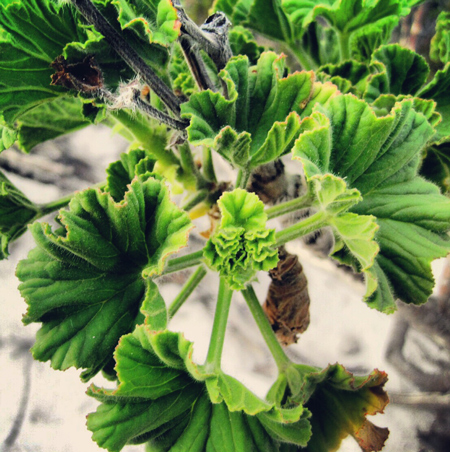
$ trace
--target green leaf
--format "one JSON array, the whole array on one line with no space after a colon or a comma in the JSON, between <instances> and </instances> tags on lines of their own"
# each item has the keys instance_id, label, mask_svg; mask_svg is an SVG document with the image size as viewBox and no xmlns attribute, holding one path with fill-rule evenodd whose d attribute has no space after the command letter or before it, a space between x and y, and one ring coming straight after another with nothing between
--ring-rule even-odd
<instances>
[{"instance_id":1,"label":"green leaf","mask_svg":"<svg viewBox=\"0 0 450 452\"><path fill-rule=\"evenodd\" d=\"M87 393L102 403L95 413L89 414L87 424L99 446L111 451L119 451L127 444L136 444L151 440L147 450L162 451L243 451L277 451L279 440L305 446L310 436L308 413L300 406L281 409L258 398L236 380L222 373L208 374L192 361L193 345L180 334L167 331L154 332L145 321L145 325L138 326L133 333L122 337L115 352L116 368L120 384L116 390L106 390L91 386ZM224 400L213 404L207 391L211 385Z\"/></svg>"},{"instance_id":2,"label":"green leaf","mask_svg":"<svg viewBox=\"0 0 450 452\"><path fill-rule=\"evenodd\" d=\"M118 11L118 20L122 29L132 29L141 39L145 40L150 44L159 44L167 47L179 37L181 24L177 16L177 12L170 0L115 0L111 3L115 5Z\"/></svg>"},{"instance_id":3,"label":"green leaf","mask_svg":"<svg viewBox=\"0 0 450 452\"><path fill-rule=\"evenodd\" d=\"M403 94L409 94L414 95L422 86L427 80L429 73L429 68L425 59L420 55L397 44L382 46L376 50L372 57L372 61L379 61L385 65L389 82L389 92L396 95Z\"/></svg>"},{"instance_id":4,"label":"green leaf","mask_svg":"<svg viewBox=\"0 0 450 452\"><path fill-rule=\"evenodd\" d=\"M436 129L436 136L432 139L437 145L445 142L450 141L450 99L448 95L448 91L450 88L450 63L447 63L443 69L436 72L434 78L417 93L417 97L434 100L437 104L436 109L442 116L442 120Z\"/></svg>"},{"instance_id":5,"label":"green leaf","mask_svg":"<svg viewBox=\"0 0 450 452\"><path fill-rule=\"evenodd\" d=\"M85 41L87 32L77 23L78 15L73 9L67 6L56 5L52 2L41 0L22 0L8 4L2 3L0 7L0 25L7 33L7 42L0 42L0 112L8 125L13 125L15 119L28 110L44 102L62 95L66 90L62 87L50 85L53 69L49 66L62 51L66 44L75 41Z\"/></svg>"},{"instance_id":6,"label":"green leaf","mask_svg":"<svg viewBox=\"0 0 450 452\"><path fill-rule=\"evenodd\" d=\"M329 171L329 165L333 150L330 122L326 115L316 112L309 117L304 119L301 126L302 133L298 139L293 150L294 157L301 160L310 189L314 196L315 200L312 206L314 210L325 212L327 216L326 223L331 226L336 238L335 253L344 248L358 263L358 270L365 271L373 265L375 257L379 251L379 247L374 238L378 227L373 216L363 215L357 215L346 212L362 200L360 193L356 188L348 188L344 179L330 174L322 174Z\"/></svg>"},{"instance_id":7,"label":"green leaf","mask_svg":"<svg viewBox=\"0 0 450 452\"><path fill-rule=\"evenodd\" d=\"M197 91L197 86L184 56L180 46L177 44L172 47L171 56L168 67L170 76L172 80L172 87L174 91L184 94L186 97L190 97L193 92Z\"/></svg>"},{"instance_id":8,"label":"green leaf","mask_svg":"<svg viewBox=\"0 0 450 452\"><path fill-rule=\"evenodd\" d=\"M246 56L233 57L219 75L227 86L228 96L207 91L192 95L189 101L182 104L181 108L183 117L191 120L187 130L189 139L192 144L210 146L235 166L248 170L269 162L290 151L299 132L300 114L307 114L316 102L326 102L335 92L336 88L314 83L314 74L310 72L298 72L282 78L284 70L284 57L278 57L274 52L265 52L261 56L256 67L250 67Z\"/></svg>"},{"instance_id":9,"label":"green leaf","mask_svg":"<svg viewBox=\"0 0 450 452\"><path fill-rule=\"evenodd\" d=\"M352 35L351 43L351 55L357 60L363 62L369 62L371 59L373 54L377 48L388 43L389 42L393 31L399 21L399 17L391 16L374 23L366 26L364 28L357 31Z\"/></svg>"},{"instance_id":10,"label":"green leaf","mask_svg":"<svg viewBox=\"0 0 450 452\"><path fill-rule=\"evenodd\" d=\"M107 186L105 191L109 192L113 199L118 202L124 198L125 194L128 190L128 186L136 176L142 175L148 172L152 172L154 167L155 161L148 155L146 151L140 149L136 149L126 153L122 153L120 156L120 160L110 164L106 171L107 173Z\"/></svg>"},{"instance_id":11,"label":"green leaf","mask_svg":"<svg viewBox=\"0 0 450 452\"><path fill-rule=\"evenodd\" d=\"M30 228L38 246L30 252L28 258L18 264L17 275L21 281L20 290L28 305L28 310L23 323L43 322L32 351L35 358L42 361L50 360L54 369L65 369L69 367L86 368L83 378L87 380L107 364L120 337L133 329L143 300L157 300L158 296L154 294L155 286L144 281L148 277L161 273L168 255L186 245L191 223L187 215L171 202L165 184L146 173L134 178L121 202L115 202L110 194L99 189L89 189L75 195L69 205L69 210L60 211L59 220L63 228L53 232L48 224L36 223Z\"/></svg>"},{"instance_id":12,"label":"green leaf","mask_svg":"<svg viewBox=\"0 0 450 452\"><path fill-rule=\"evenodd\" d=\"M436 33L433 37L430 44L430 59L436 62L441 62L445 64L450 62L450 13L448 12L442 11L439 15L437 19L436 26Z\"/></svg>"},{"instance_id":13,"label":"green leaf","mask_svg":"<svg viewBox=\"0 0 450 452\"><path fill-rule=\"evenodd\" d=\"M331 365L322 370L306 366L293 364L290 373L296 373L296 384L289 388L286 376L281 376L272 388L269 394L280 400L287 397L288 401L304 404L311 412L312 437L305 450L311 452L332 452L338 450L343 439L350 435L354 437L363 451L380 451L383 447L389 433L388 429L375 426L365 416L383 412L389 400L387 395L383 388L387 380L387 375L383 372L376 370L367 376L355 376L339 364Z\"/></svg>"},{"instance_id":14,"label":"green leaf","mask_svg":"<svg viewBox=\"0 0 450 452\"><path fill-rule=\"evenodd\" d=\"M233 290L242 290L245 286L255 275L260 270L268 271L277 265L278 254L275 248L275 230L269 230L265 228L268 215L264 212L264 204L259 200L258 196L241 189L237 189L232 192L224 193L218 202L222 217L218 231L208 241L204 250L204 255L207 263L224 277Z\"/></svg>"},{"instance_id":15,"label":"green leaf","mask_svg":"<svg viewBox=\"0 0 450 452\"><path fill-rule=\"evenodd\" d=\"M234 56L242 55L246 55L249 59L250 65L255 65L264 49L264 47L260 46L256 41L252 33L247 29L241 26L237 26L232 28L229 32L229 40L230 46Z\"/></svg>"},{"instance_id":16,"label":"green leaf","mask_svg":"<svg viewBox=\"0 0 450 452\"><path fill-rule=\"evenodd\" d=\"M8 127L9 126L3 125L2 126L2 122L0 119L0 152L9 148L13 145L17 138L17 131Z\"/></svg>"},{"instance_id":17,"label":"green leaf","mask_svg":"<svg viewBox=\"0 0 450 452\"><path fill-rule=\"evenodd\" d=\"M375 0L371 1L359 0L350 0L344 1L334 0L324 0L320 3L309 0L283 0L283 6L289 15L291 20L298 26L305 27L319 16L325 18L330 25L337 30L342 33L348 34L390 16L398 16L405 12L402 8L402 2L398 0Z\"/></svg>"},{"instance_id":18,"label":"green leaf","mask_svg":"<svg viewBox=\"0 0 450 452\"><path fill-rule=\"evenodd\" d=\"M350 208L350 212L360 215L374 215L379 226L376 238L380 247L374 266L367 268L366 277L367 288L366 301L369 305L385 312L395 311L395 297L407 303L421 304L425 302L432 291L434 281L431 271L431 260L447 255L449 248L449 241L446 235L450 222L450 200L440 194L438 188L417 176L418 167L421 159L421 151L434 131L424 116L413 109L414 101L409 98L397 103L388 115L377 117L367 104L350 95L342 95L332 99L327 107L320 109L326 116L316 112L313 119L305 119L305 136L301 135L294 150L294 157L302 161L307 179L330 173L345 180L348 187L357 189L362 196L363 200ZM335 257L347 263L351 262L358 271L365 267L353 258L349 260L349 250L337 248Z\"/></svg>"},{"instance_id":19,"label":"green leaf","mask_svg":"<svg viewBox=\"0 0 450 452\"><path fill-rule=\"evenodd\" d=\"M16 122L17 126L18 144L23 151L28 152L35 146L47 140L53 139L57 137L83 128L91 124L84 114L85 110L85 105L81 99L72 97L59 97L55 99L37 106L23 114Z\"/></svg>"},{"instance_id":20,"label":"green leaf","mask_svg":"<svg viewBox=\"0 0 450 452\"><path fill-rule=\"evenodd\" d=\"M0 260L5 258L9 255L8 248L9 243L20 237L26 231L28 223L32 222L37 216L40 211L38 206L33 203L19 190L14 186L4 174L0 172Z\"/></svg>"}]
</instances>

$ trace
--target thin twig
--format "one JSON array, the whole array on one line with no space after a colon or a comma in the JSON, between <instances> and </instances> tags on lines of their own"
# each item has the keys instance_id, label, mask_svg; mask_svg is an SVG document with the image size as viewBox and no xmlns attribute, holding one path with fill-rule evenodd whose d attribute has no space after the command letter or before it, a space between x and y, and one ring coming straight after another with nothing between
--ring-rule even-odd
<instances>
[{"instance_id":1,"label":"thin twig","mask_svg":"<svg viewBox=\"0 0 450 452\"><path fill-rule=\"evenodd\" d=\"M204 62L198 49L196 44L190 36L186 34L182 34L179 40L183 53L193 76L200 90L205 90L209 89L216 93L217 90L208 73Z\"/></svg>"},{"instance_id":2,"label":"thin twig","mask_svg":"<svg viewBox=\"0 0 450 452\"><path fill-rule=\"evenodd\" d=\"M181 31L192 38L211 58L219 71L223 69L228 61L232 56L231 48L228 39L228 30L231 24L224 13L218 12L208 17L202 26L200 27L188 17L179 0L173 0L173 5L178 11L178 17L182 25Z\"/></svg>"},{"instance_id":3,"label":"thin twig","mask_svg":"<svg viewBox=\"0 0 450 452\"><path fill-rule=\"evenodd\" d=\"M129 66L160 98L175 115L180 118L180 101L170 89L145 62L123 37L113 27L90 0L70 0L76 7L89 23L93 25L98 32L103 35L108 43Z\"/></svg>"},{"instance_id":4,"label":"thin twig","mask_svg":"<svg viewBox=\"0 0 450 452\"><path fill-rule=\"evenodd\" d=\"M134 95L134 103L136 107L151 117L167 125L172 128L177 130L184 131L187 127L189 125L189 121L184 120L180 120L173 118L142 100L140 96L141 95L139 90L135 90Z\"/></svg>"}]
</instances>

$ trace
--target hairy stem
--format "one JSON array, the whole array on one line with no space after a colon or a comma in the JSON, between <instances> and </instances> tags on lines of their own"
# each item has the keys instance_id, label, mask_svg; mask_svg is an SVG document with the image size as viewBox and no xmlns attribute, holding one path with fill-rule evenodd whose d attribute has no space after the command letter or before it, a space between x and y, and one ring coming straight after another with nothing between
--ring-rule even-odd
<instances>
[{"instance_id":1,"label":"hairy stem","mask_svg":"<svg viewBox=\"0 0 450 452\"><path fill-rule=\"evenodd\" d=\"M189 278L176 297L171 304L168 311L169 318L172 318L181 307L188 298L206 275L207 271L203 265L200 265Z\"/></svg>"},{"instance_id":2,"label":"hairy stem","mask_svg":"<svg viewBox=\"0 0 450 452\"><path fill-rule=\"evenodd\" d=\"M203 249L177 258L174 258L168 261L165 269L162 274L163 275L168 274L186 269L195 266L199 265L202 261L203 257Z\"/></svg>"},{"instance_id":3,"label":"hairy stem","mask_svg":"<svg viewBox=\"0 0 450 452\"><path fill-rule=\"evenodd\" d=\"M250 171L242 169L239 169L237 177L235 186L237 187L235 188L241 188L246 189L251 173Z\"/></svg>"},{"instance_id":4,"label":"hairy stem","mask_svg":"<svg viewBox=\"0 0 450 452\"><path fill-rule=\"evenodd\" d=\"M242 291L242 293L253 316L264 339L275 361L280 373L283 373L290 366L291 362L285 353L277 339L256 295L256 294L251 284L248 284L246 289Z\"/></svg>"},{"instance_id":5,"label":"hairy stem","mask_svg":"<svg viewBox=\"0 0 450 452\"><path fill-rule=\"evenodd\" d=\"M191 198L189 198L187 202L181 207L182 209L188 212L194 208L199 204L208 198L209 194L209 190L203 189L194 194Z\"/></svg>"},{"instance_id":6,"label":"hairy stem","mask_svg":"<svg viewBox=\"0 0 450 452\"><path fill-rule=\"evenodd\" d=\"M172 150L166 150L166 139L165 134L153 133L149 133L150 127L149 123L141 118L131 114L124 110L111 111L111 115L115 118L127 128L142 145L146 149L151 152L154 156L164 164L181 166L181 163Z\"/></svg>"},{"instance_id":7,"label":"hairy stem","mask_svg":"<svg viewBox=\"0 0 450 452\"><path fill-rule=\"evenodd\" d=\"M299 42L295 42L288 45L289 51L293 54L300 64L303 70L309 71L310 70L315 70L319 67L310 56L302 47Z\"/></svg>"},{"instance_id":8,"label":"hairy stem","mask_svg":"<svg viewBox=\"0 0 450 452\"><path fill-rule=\"evenodd\" d=\"M107 20L90 0L70 0L90 24L94 25L95 29L104 36L106 40L111 47L146 84L155 92L166 105L179 119L180 115L180 101L170 89L145 62L116 29Z\"/></svg>"},{"instance_id":9,"label":"hairy stem","mask_svg":"<svg viewBox=\"0 0 450 452\"><path fill-rule=\"evenodd\" d=\"M205 363L205 370L208 372L218 372L220 369L222 353L224 342L229 311L233 290L230 289L224 278L221 278L220 280L218 297L210 342L207 357Z\"/></svg>"},{"instance_id":10,"label":"hairy stem","mask_svg":"<svg viewBox=\"0 0 450 452\"><path fill-rule=\"evenodd\" d=\"M194 160L190 145L188 143L184 143L178 147L180 153L181 165L182 168L186 174L191 174L192 178L196 180L196 188L199 189L206 188L210 185L200 172Z\"/></svg>"},{"instance_id":11,"label":"hairy stem","mask_svg":"<svg viewBox=\"0 0 450 452\"><path fill-rule=\"evenodd\" d=\"M163 123L172 128L177 130L184 131L187 127L189 125L189 121L176 119L159 110L151 105L147 103L140 98L140 91L136 90L134 94L134 102L137 108L149 116L155 119L161 123ZM186 132L183 133L186 134Z\"/></svg>"},{"instance_id":12,"label":"hairy stem","mask_svg":"<svg viewBox=\"0 0 450 452\"><path fill-rule=\"evenodd\" d=\"M327 226L327 221L328 215L324 211L319 211L313 215L295 224L280 231L275 234L276 242L276 247L283 245L288 242L297 238L299 238L307 234L315 231L323 227Z\"/></svg>"},{"instance_id":13,"label":"hairy stem","mask_svg":"<svg viewBox=\"0 0 450 452\"><path fill-rule=\"evenodd\" d=\"M275 218L285 214L291 213L302 209L310 207L314 199L309 193L308 193L303 196L294 199L280 204L275 205L266 209L265 211L269 219Z\"/></svg>"},{"instance_id":14,"label":"hairy stem","mask_svg":"<svg viewBox=\"0 0 450 452\"><path fill-rule=\"evenodd\" d=\"M340 61L342 62L350 59L350 34L345 33L338 31L336 31L338 37L340 56Z\"/></svg>"},{"instance_id":15,"label":"hairy stem","mask_svg":"<svg viewBox=\"0 0 450 452\"><path fill-rule=\"evenodd\" d=\"M67 195L56 200L40 206L39 211L33 221L63 208L67 206L72 198L74 197L75 193L71 193ZM94 185L89 188L98 188L103 189L106 185L105 181Z\"/></svg>"},{"instance_id":16,"label":"hairy stem","mask_svg":"<svg viewBox=\"0 0 450 452\"><path fill-rule=\"evenodd\" d=\"M216 173L215 175L214 165L212 157L212 153L210 148L204 145L203 150L203 173L205 178L210 182L217 182Z\"/></svg>"}]
</instances>

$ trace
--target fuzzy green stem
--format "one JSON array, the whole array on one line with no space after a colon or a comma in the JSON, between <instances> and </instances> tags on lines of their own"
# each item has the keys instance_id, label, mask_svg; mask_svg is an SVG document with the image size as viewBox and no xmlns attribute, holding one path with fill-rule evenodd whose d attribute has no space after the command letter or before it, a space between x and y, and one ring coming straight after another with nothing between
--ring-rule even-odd
<instances>
[{"instance_id":1,"label":"fuzzy green stem","mask_svg":"<svg viewBox=\"0 0 450 452\"><path fill-rule=\"evenodd\" d=\"M304 50L299 42L295 42L287 46L291 52L299 62L303 70L307 71L311 70L315 70L319 67L305 50Z\"/></svg>"},{"instance_id":2,"label":"fuzzy green stem","mask_svg":"<svg viewBox=\"0 0 450 452\"><path fill-rule=\"evenodd\" d=\"M204 146L203 149L203 173L205 178L210 182L217 182L212 156L211 148Z\"/></svg>"},{"instance_id":3,"label":"fuzzy green stem","mask_svg":"<svg viewBox=\"0 0 450 452\"><path fill-rule=\"evenodd\" d=\"M340 56L340 61L342 62L346 60L349 60L351 56L350 47L350 34L342 32L336 30L337 35L339 44Z\"/></svg>"},{"instance_id":4,"label":"fuzzy green stem","mask_svg":"<svg viewBox=\"0 0 450 452\"><path fill-rule=\"evenodd\" d=\"M310 207L314 199L309 192L303 196L294 199L280 204L278 204L266 209L265 211L269 219L275 218L279 216L294 212L302 209Z\"/></svg>"},{"instance_id":5,"label":"fuzzy green stem","mask_svg":"<svg viewBox=\"0 0 450 452\"><path fill-rule=\"evenodd\" d=\"M70 194L60 198L60 199L39 206L39 210L36 216L33 221L67 206L72 198L74 197L75 193L70 193ZM103 189L106 185L105 181L90 187L93 188L98 188Z\"/></svg>"},{"instance_id":6,"label":"fuzzy green stem","mask_svg":"<svg viewBox=\"0 0 450 452\"><path fill-rule=\"evenodd\" d=\"M169 318L172 318L192 293L201 281L205 275L206 275L207 271L203 265L200 265L189 278L176 297L171 304L168 311Z\"/></svg>"},{"instance_id":7,"label":"fuzzy green stem","mask_svg":"<svg viewBox=\"0 0 450 452\"><path fill-rule=\"evenodd\" d=\"M295 224L280 231L275 234L276 242L276 247L283 245L288 242L297 238L299 238L307 234L315 231L323 227L327 226L328 214L323 211L319 211L313 215Z\"/></svg>"},{"instance_id":8,"label":"fuzzy green stem","mask_svg":"<svg viewBox=\"0 0 450 452\"><path fill-rule=\"evenodd\" d=\"M162 274L163 275L179 271L195 266L199 265L202 261L203 257L203 249L177 258L170 259L167 264L165 269Z\"/></svg>"},{"instance_id":9,"label":"fuzzy green stem","mask_svg":"<svg viewBox=\"0 0 450 452\"><path fill-rule=\"evenodd\" d=\"M199 204L208 198L209 194L208 190L204 189L197 192L191 197L187 200L187 201L181 208L186 211L189 211L196 207Z\"/></svg>"},{"instance_id":10,"label":"fuzzy green stem","mask_svg":"<svg viewBox=\"0 0 450 452\"><path fill-rule=\"evenodd\" d=\"M205 188L209 185L207 180L203 176L196 165L194 159L189 143L185 143L181 145L180 144L179 149L181 161L181 166L186 176L189 175L192 180L195 180L196 186L199 189Z\"/></svg>"},{"instance_id":11,"label":"fuzzy green stem","mask_svg":"<svg viewBox=\"0 0 450 452\"><path fill-rule=\"evenodd\" d=\"M235 187L237 188L241 188L246 189L249 178L251 173L246 169L239 169L236 181Z\"/></svg>"},{"instance_id":12,"label":"fuzzy green stem","mask_svg":"<svg viewBox=\"0 0 450 452\"><path fill-rule=\"evenodd\" d=\"M205 364L205 368L206 372L216 372L220 371L221 360L229 312L233 290L231 290L223 277L220 280L219 290L213 326L208 352Z\"/></svg>"},{"instance_id":13,"label":"fuzzy green stem","mask_svg":"<svg viewBox=\"0 0 450 452\"><path fill-rule=\"evenodd\" d=\"M286 355L283 349L278 341L266 316L251 284L248 284L246 288L242 293L253 316L264 339L275 361L280 373L283 373L291 365L291 361Z\"/></svg>"},{"instance_id":14,"label":"fuzzy green stem","mask_svg":"<svg viewBox=\"0 0 450 452\"><path fill-rule=\"evenodd\" d=\"M173 152L173 151L165 149L166 145L165 135L154 133L150 133L150 125L148 121L136 115L132 115L124 110L115 110L110 113L116 119L132 133L137 140L141 143L143 147L149 151L159 160L164 164L182 166L179 160Z\"/></svg>"}]
</instances>

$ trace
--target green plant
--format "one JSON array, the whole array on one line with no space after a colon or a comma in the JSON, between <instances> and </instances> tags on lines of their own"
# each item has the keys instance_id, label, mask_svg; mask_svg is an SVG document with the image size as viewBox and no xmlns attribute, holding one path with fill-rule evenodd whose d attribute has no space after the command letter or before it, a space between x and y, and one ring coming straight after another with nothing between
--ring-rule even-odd
<instances>
[{"instance_id":1,"label":"green plant","mask_svg":"<svg viewBox=\"0 0 450 452\"><path fill-rule=\"evenodd\" d=\"M87 393L102 402L97 411L89 415L87 425L100 447L119 452L127 444L147 443L147 451L334 451L347 434L354 436L364 450L381 450L388 432L373 425L364 416L382 411L388 400L383 388L387 375L379 371L357 378L337 364L323 370L291 362L278 342L251 285L258 271L268 271L278 264L278 247L326 226L332 229L336 244L330 256L363 274L366 285L365 303L387 314L396 310L396 299L418 305L426 302L434 286L430 263L449 252L450 202L448 197L450 124L449 96L450 70L446 40L446 16L442 16L433 50L444 65L431 79L425 58L388 41L394 27L418 0L325 0L321 3L304 0L217 0L212 10L219 11L198 28L175 0L71 0L67 5L45 0L0 0L0 102L2 150L16 143L25 153L39 143L97 122L116 127L130 142L130 150L108 168L106 182L47 205L32 204L3 174L0 207L1 258L8 257L8 245L29 227L37 245L17 267L21 293L29 306L23 323L42 322L32 352L36 360L49 361L54 369L80 368L85 382L100 372L118 384L112 391L91 385ZM233 291L241 291L277 364L279 375L264 401L221 369L221 354ZM206 362L201 365L192 361L193 344L167 328L170 320L203 278L209 268L217 272L220 280L214 324ZM267 208L247 187L251 173L289 153L303 165L306 192L301 196ZM202 250L168 258L187 245L192 218L217 206L221 219ZM192 267L196 269L168 309L154 280L159 276ZM253 37L252 30L276 41L290 52L305 71L287 67L285 56L263 48ZM267 219L310 208L311 216L279 231L266 228ZM216 178L211 152L217 153L238 171L234 186ZM172 203L168 186L181 185L185 198L181 207ZM57 229L35 220L59 209ZM202 146L200 166L198 151L191 146Z\"/></svg>"}]
</instances>

